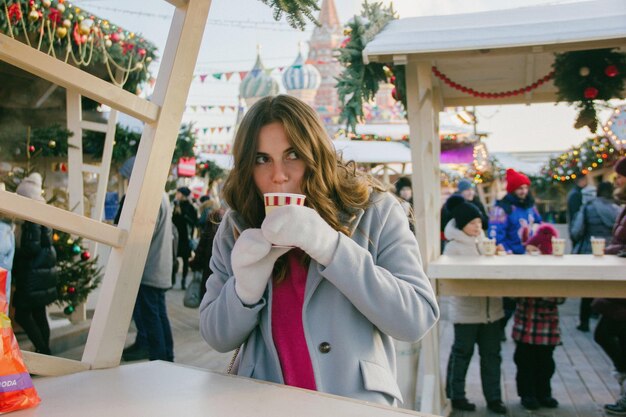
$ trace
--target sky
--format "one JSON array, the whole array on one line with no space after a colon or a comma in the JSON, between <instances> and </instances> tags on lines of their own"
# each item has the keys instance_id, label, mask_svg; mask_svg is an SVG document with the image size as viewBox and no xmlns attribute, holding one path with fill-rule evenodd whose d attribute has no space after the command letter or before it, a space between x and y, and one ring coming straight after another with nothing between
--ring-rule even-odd
<instances>
[{"instance_id":1,"label":"sky","mask_svg":"<svg viewBox=\"0 0 626 417\"><path fill-rule=\"evenodd\" d=\"M253 66L258 45L266 67L289 66L298 54L298 42L304 43L304 53L313 28L311 23L304 32L292 29L284 22L274 22L271 8L258 0L213 0L196 67L196 74L208 74L216 72L247 71ZM580 143L590 136L588 130L577 130L572 127L577 112L565 103L549 104L486 106L477 107L478 130L489 133L486 143L490 151L497 152L532 151L559 151ZM141 34L156 45L161 52L164 48L174 7L162 0L77 0L74 4L127 29ZM537 5L574 2L579 0L472 0L397 0L392 3L401 17L472 12ZM188 106L224 105L229 106L236 105L239 77L233 77L228 82L214 80L209 76L202 84L197 79L192 86L188 100ZM230 126L234 123L235 112L224 111L185 113L184 121L194 118L199 119L198 126ZM362 0L335 0L340 21L345 22L360 12ZM229 134L224 130L221 137L217 136L216 142L228 141ZM604 122L609 116L603 112L599 121ZM156 64L150 67L156 76Z\"/></svg>"}]
</instances>

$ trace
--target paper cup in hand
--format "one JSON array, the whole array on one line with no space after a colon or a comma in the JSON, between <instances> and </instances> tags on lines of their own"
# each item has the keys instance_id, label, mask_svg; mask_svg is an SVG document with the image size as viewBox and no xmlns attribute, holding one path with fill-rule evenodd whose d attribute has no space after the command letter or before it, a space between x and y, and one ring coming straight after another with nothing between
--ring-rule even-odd
<instances>
[{"instance_id":1,"label":"paper cup in hand","mask_svg":"<svg viewBox=\"0 0 626 417\"><path fill-rule=\"evenodd\" d=\"M591 240L592 252L594 256L603 256L604 254L605 244L605 240L606 239L602 238L591 237L590 242Z\"/></svg>"},{"instance_id":2,"label":"paper cup in hand","mask_svg":"<svg viewBox=\"0 0 626 417\"><path fill-rule=\"evenodd\" d=\"M296 205L303 206L306 196L301 194L287 193L264 193L264 199L265 209L266 215L270 213L273 209L280 206L291 205Z\"/></svg>"},{"instance_id":3,"label":"paper cup in hand","mask_svg":"<svg viewBox=\"0 0 626 417\"><path fill-rule=\"evenodd\" d=\"M565 252L565 239L559 238L553 238L551 239L552 245L552 252L554 256L563 256Z\"/></svg>"},{"instance_id":4,"label":"paper cup in hand","mask_svg":"<svg viewBox=\"0 0 626 417\"><path fill-rule=\"evenodd\" d=\"M481 242L484 255L488 256L492 256L496 254L496 240L494 239L485 239Z\"/></svg>"}]
</instances>

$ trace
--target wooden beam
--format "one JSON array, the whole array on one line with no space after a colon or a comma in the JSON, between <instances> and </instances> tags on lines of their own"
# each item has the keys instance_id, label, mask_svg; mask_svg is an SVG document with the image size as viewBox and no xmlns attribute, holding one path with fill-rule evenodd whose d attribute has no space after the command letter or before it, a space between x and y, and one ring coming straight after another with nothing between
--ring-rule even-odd
<instances>
[{"instance_id":1,"label":"wooden beam","mask_svg":"<svg viewBox=\"0 0 626 417\"><path fill-rule=\"evenodd\" d=\"M35 110L41 107L49 97L58 87L56 84L51 84L47 90L44 93L37 101L34 106Z\"/></svg>"},{"instance_id":2,"label":"wooden beam","mask_svg":"<svg viewBox=\"0 0 626 417\"><path fill-rule=\"evenodd\" d=\"M81 122L82 118L82 111L81 96L75 91L71 89L66 89L66 99L67 129L74 134L68 138L68 177L69 207L72 212L85 216L84 205L83 157L82 134Z\"/></svg>"},{"instance_id":3,"label":"wooden beam","mask_svg":"<svg viewBox=\"0 0 626 417\"><path fill-rule=\"evenodd\" d=\"M119 228L49 205L6 191L0 191L0 212L22 219L97 241L104 244L114 247L121 247L125 244L127 237L127 231Z\"/></svg>"},{"instance_id":4,"label":"wooden beam","mask_svg":"<svg viewBox=\"0 0 626 417\"><path fill-rule=\"evenodd\" d=\"M189 2L189 0L165 0L169 3L178 8L185 8Z\"/></svg>"},{"instance_id":5,"label":"wooden beam","mask_svg":"<svg viewBox=\"0 0 626 417\"><path fill-rule=\"evenodd\" d=\"M78 93L123 112L147 123L154 122L159 114L159 106L151 102L140 98L133 94L82 70L37 50L4 34L0 34L0 60L4 61L65 88L74 90Z\"/></svg>"},{"instance_id":6,"label":"wooden beam","mask_svg":"<svg viewBox=\"0 0 626 417\"><path fill-rule=\"evenodd\" d=\"M108 124L106 123L93 122L89 121L82 120L80 124L81 128L85 130L93 131L97 132L106 133L108 129Z\"/></svg>"},{"instance_id":7,"label":"wooden beam","mask_svg":"<svg viewBox=\"0 0 626 417\"><path fill-rule=\"evenodd\" d=\"M89 370L90 368L89 364L73 360L27 351L21 351L27 369L29 373L41 376L60 376Z\"/></svg>"}]
</instances>

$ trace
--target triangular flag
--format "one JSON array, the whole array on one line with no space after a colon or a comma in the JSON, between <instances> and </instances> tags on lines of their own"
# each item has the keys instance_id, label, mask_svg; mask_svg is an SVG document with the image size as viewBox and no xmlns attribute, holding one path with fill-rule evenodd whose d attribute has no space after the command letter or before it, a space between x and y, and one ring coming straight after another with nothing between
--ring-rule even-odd
<instances>
[{"instance_id":1,"label":"triangular flag","mask_svg":"<svg viewBox=\"0 0 626 417\"><path fill-rule=\"evenodd\" d=\"M210 130L212 134L213 134L216 128L215 127L211 127Z\"/></svg>"},{"instance_id":2,"label":"triangular flag","mask_svg":"<svg viewBox=\"0 0 626 417\"><path fill-rule=\"evenodd\" d=\"M202 109L206 112L208 110L208 106L202 106Z\"/></svg>"},{"instance_id":3,"label":"triangular flag","mask_svg":"<svg viewBox=\"0 0 626 417\"><path fill-rule=\"evenodd\" d=\"M221 112L224 113L225 106L219 106Z\"/></svg>"},{"instance_id":4,"label":"triangular flag","mask_svg":"<svg viewBox=\"0 0 626 417\"><path fill-rule=\"evenodd\" d=\"M207 110L211 110L215 107L211 105L210 105L206 107L209 109Z\"/></svg>"},{"instance_id":5,"label":"triangular flag","mask_svg":"<svg viewBox=\"0 0 626 417\"><path fill-rule=\"evenodd\" d=\"M195 112L196 112L197 106L191 106L192 111Z\"/></svg>"},{"instance_id":6,"label":"triangular flag","mask_svg":"<svg viewBox=\"0 0 626 417\"><path fill-rule=\"evenodd\" d=\"M228 106L231 111L235 111L236 107L237 106Z\"/></svg>"},{"instance_id":7,"label":"triangular flag","mask_svg":"<svg viewBox=\"0 0 626 417\"><path fill-rule=\"evenodd\" d=\"M283 71L285 67L283 65L282 67L278 67L279 72L283 72Z\"/></svg>"},{"instance_id":8,"label":"triangular flag","mask_svg":"<svg viewBox=\"0 0 626 417\"><path fill-rule=\"evenodd\" d=\"M215 79L220 80L221 80L222 74L223 73L213 73L212 75Z\"/></svg>"},{"instance_id":9,"label":"triangular flag","mask_svg":"<svg viewBox=\"0 0 626 417\"><path fill-rule=\"evenodd\" d=\"M225 73L226 80L229 81L233 74L233 72L229 72Z\"/></svg>"},{"instance_id":10,"label":"triangular flag","mask_svg":"<svg viewBox=\"0 0 626 417\"><path fill-rule=\"evenodd\" d=\"M201 74L200 77L201 83L204 83L205 79L207 78L208 74Z\"/></svg>"},{"instance_id":11,"label":"triangular flag","mask_svg":"<svg viewBox=\"0 0 626 417\"><path fill-rule=\"evenodd\" d=\"M256 69L254 69L249 72L251 72L253 77L257 77L261 71L262 70Z\"/></svg>"},{"instance_id":12,"label":"triangular flag","mask_svg":"<svg viewBox=\"0 0 626 417\"><path fill-rule=\"evenodd\" d=\"M229 125L227 128L226 126L226 131L229 132L231 128Z\"/></svg>"},{"instance_id":13,"label":"triangular flag","mask_svg":"<svg viewBox=\"0 0 626 417\"><path fill-rule=\"evenodd\" d=\"M208 128L204 128L202 129L204 134L206 134L208 130Z\"/></svg>"},{"instance_id":14,"label":"triangular flag","mask_svg":"<svg viewBox=\"0 0 626 417\"><path fill-rule=\"evenodd\" d=\"M239 72L240 80L243 80L246 76L249 73L246 71L241 71Z\"/></svg>"},{"instance_id":15,"label":"triangular flag","mask_svg":"<svg viewBox=\"0 0 626 417\"><path fill-rule=\"evenodd\" d=\"M218 127L218 133L221 133L223 129L223 127Z\"/></svg>"}]
</instances>

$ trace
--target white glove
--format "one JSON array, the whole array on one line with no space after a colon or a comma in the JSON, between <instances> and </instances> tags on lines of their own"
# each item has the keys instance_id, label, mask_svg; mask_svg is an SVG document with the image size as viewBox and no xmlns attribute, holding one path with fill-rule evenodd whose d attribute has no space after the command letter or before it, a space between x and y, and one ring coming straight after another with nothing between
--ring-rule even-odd
<instances>
[{"instance_id":1,"label":"white glove","mask_svg":"<svg viewBox=\"0 0 626 417\"><path fill-rule=\"evenodd\" d=\"M247 305L252 305L257 303L262 297L268 282L272 274L273 267L277 259L288 251L288 248L272 248L272 244L264 238L261 229L255 229L251 228L244 231L236 241L231 254L231 261L235 279L235 291L242 302Z\"/></svg>"},{"instance_id":2,"label":"white glove","mask_svg":"<svg viewBox=\"0 0 626 417\"><path fill-rule=\"evenodd\" d=\"M324 266L328 266L337 247L340 233L327 224L325 220L314 210L304 206L288 205L275 208L266 217L261 226L264 238L276 245L299 247L320 264Z\"/></svg>"}]
</instances>

